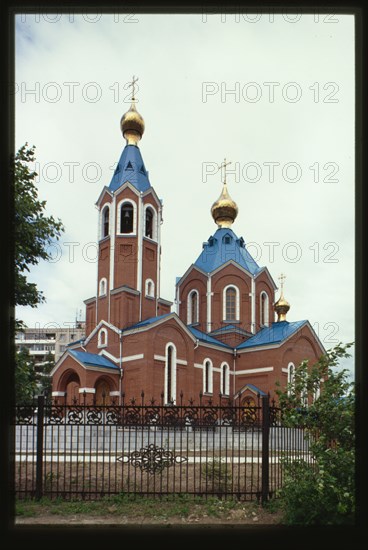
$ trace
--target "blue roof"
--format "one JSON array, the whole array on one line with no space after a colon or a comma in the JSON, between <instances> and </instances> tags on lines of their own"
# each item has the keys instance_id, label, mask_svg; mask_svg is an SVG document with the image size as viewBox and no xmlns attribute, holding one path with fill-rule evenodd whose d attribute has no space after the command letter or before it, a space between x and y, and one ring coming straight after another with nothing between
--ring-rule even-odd
<instances>
[{"instance_id":1,"label":"blue roof","mask_svg":"<svg viewBox=\"0 0 368 550\"><path fill-rule=\"evenodd\" d=\"M266 396L267 394L256 386L252 384L248 383L242 388L242 389L247 387L251 389L257 393L262 396Z\"/></svg>"},{"instance_id":2,"label":"blue roof","mask_svg":"<svg viewBox=\"0 0 368 550\"><path fill-rule=\"evenodd\" d=\"M148 173L145 168L144 163L139 148L134 145L126 145L122 153L109 186L110 191L115 191L123 184L128 181L139 191L143 192L147 190L151 187L148 177Z\"/></svg>"},{"instance_id":3,"label":"blue roof","mask_svg":"<svg viewBox=\"0 0 368 550\"><path fill-rule=\"evenodd\" d=\"M158 320L168 316L172 314L171 313L167 313L159 316L153 317L152 317L137 323L136 324L124 327L122 330L130 330L134 328L137 328L152 324Z\"/></svg>"},{"instance_id":4,"label":"blue roof","mask_svg":"<svg viewBox=\"0 0 368 550\"><path fill-rule=\"evenodd\" d=\"M266 327L262 329L253 336L238 346L237 349L242 349L271 344L281 343L307 323L306 319L301 321L291 322L284 321L272 323L271 327Z\"/></svg>"},{"instance_id":5,"label":"blue roof","mask_svg":"<svg viewBox=\"0 0 368 550\"><path fill-rule=\"evenodd\" d=\"M187 327L198 340L212 344L218 345L232 350L231 346L228 345L220 341L215 338L210 336L206 333L203 332L190 325L187 325Z\"/></svg>"},{"instance_id":6,"label":"blue roof","mask_svg":"<svg viewBox=\"0 0 368 550\"><path fill-rule=\"evenodd\" d=\"M211 334L222 334L228 332L238 332L247 334L249 332L236 325L230 324L229 325L225 325L213 331L211 331Z\"/></svg>"},{"instance_id":7,"label":"blue roof","mask_svg":"<svg viewBox=\"0 0 368 550\"><path fill-rule=\"evenodd\" d=\"M237 237L235 233L229 228L219 228L208 240L203 246L203 250L195 262L194 265L207 273L210 273L231 259L253 275L260 270L259 266L246 249L244 240Z\"/></svg>"},{"instance_id":8,"label":"blue roof","mask_svg":"<svg viewBox=\"0 0 368 550\"><path fill-rule=\"evenodd\" d=\"M76 358L79 361L85 365L88 365L101 367L115 369L119 370L118 366L113 363L104 356L76 350L68 350L70 354Z\"/></svg>"},{"instance_id":9,"label":"blue roof","mask_svg":"<svg viewBox=\"0 0 368 550\"><path fill-rule=\"evenodd\" d=\"M82 338L76 341L71 342L67 344L67 347L74 345L78 343L83 342L84 338Z\"/></svg>"}]
</instances>

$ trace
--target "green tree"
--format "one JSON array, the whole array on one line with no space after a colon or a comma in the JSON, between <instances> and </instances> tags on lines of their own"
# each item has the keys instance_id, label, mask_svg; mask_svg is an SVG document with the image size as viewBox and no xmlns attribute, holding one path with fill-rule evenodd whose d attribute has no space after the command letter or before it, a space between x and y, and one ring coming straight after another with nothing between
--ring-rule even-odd
<instances>
[{"instance_id":1,"label":"green tree","mask_svg":"<svg viewBox=\"0 0 368 550\"><path fill-rule=\"evenodd\" d=\"M354 522L355 502L354 470L355 458L355 442L354 423L355 403L354 386L349 380L348 370L338 369L340 359L351 356L346 350L353 344L342 345L341 343L321 357L319 361L311 366L304 360L295 371L293 379L285 389L277 388L284 426L303 428L309 443L312 461L308 462L303 459L294 460L289 457L283 460L285 481L280 494L285 514L285 522L289 524L310 525L337 524L350 524Z\"/></svg>"},{"instance_id":2,"label":"green tree","mask_svg":"<svg viewBox=\"0 0 368 550\"><path fill-rule=\"evenodd\" d=\"M53 216L45 216L46 201L40 201L35 183L37 173L31 169L30 164L35 162L35 146L28 148L28 142L16 152L14 163L14 196L15 204L14 235L15 253L14 257L15 277L15 291L12 305L37 307L37 305L45 301L42 291L38 290L37 285L27 280L27 275L30 271L30 266L38 264L41 259L46 260L51 259L47 248L54 240L58 240L64 228L60 220L56 220ZM24 326L21 321L16 321L15 331Z\"/></svg>"},{"instance_id":3,"label":"green tree","mask_svg":"<svg viewBox=\"0 0 368 550\"><path fill-rule=\"evenodd\" d=\"M34 367L34 360L30 355L28 349L24 347L17 352L15 358L15 396L17 404L28 404L32 401L37 392L37 376Z\"/></svg>"},{"instance_id":4,"label":"green tree","mask_svg":"<svg viewBox=\"0 0 368 550\"><path fill-rule=\"evenodd\" d=\"M40 260L46 260L51 259L47 248L52 242L59 239L64 228L60 220L56 220L53 216L46 217L45 212L46 201L40 201L35 183L37 173L31 169L31 165L35 160L35 146L28 148L27 142L16 153L13 166L14 198L15 215L13 224L14 234L14 292L11 298L11 306L28 306L35 307L46 300L43 294L38 288L36 284L28 281L27 276L32 265L37 265ZM15 369L16 403L29 401L36 391L37 387L37 376L34 370L34 364L26 349L17 352L14 344ZM21 320L15 319L12 324L13 334L22 331L25 326Z\"/></svg>"}]
</instances>

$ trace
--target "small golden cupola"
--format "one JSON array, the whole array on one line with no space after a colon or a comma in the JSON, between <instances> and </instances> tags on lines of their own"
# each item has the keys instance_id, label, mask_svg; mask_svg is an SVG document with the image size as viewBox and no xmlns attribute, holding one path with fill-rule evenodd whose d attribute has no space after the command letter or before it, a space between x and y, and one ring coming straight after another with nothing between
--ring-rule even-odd
<instances>
[{"instance_id":1,"label":"small golden cupola","mask_svg":"<svg viewBox=\"0 0 368 550\"><path fill-rule=\"evenodd\" d=\"M221 228L229 228L234 222L238 214L238 208L237 204L233 201L228 192L226 178L226 167L230 162L226 163L226 158L225 161L220 165L219 169L224 168L224 173L223 188L220 197L213 204L211 208L211 213L214 220L217 225Z\"/></svg>"},{"instance_id":2,"label":"small golden cupola","mask_svg":"<svg viewBox=\"0 0 368 550\"><path fill-rule=\"evenodd\" d=\"M279 278L281 284L280 285L281 287L280 292L280 296L279 300L275 303L274 308L275 312L276 312L278 317L277 322L287 321L286 320L286 315L290 308L290 304L289 303L285 298L283 292L284 281L286 277L284 274L281 274Z\"/></svg>"},{"instance_id":3,"label":"small golden cupola","mask_svg":"<svg viewBox=\"0 0 368 550\"><path fill-rule=\"evenodd\" d=\"M129 110L122 116L120 124L123 135L126 140L127 145L133 145L137 146L138 143L142 137L145 129L144 119L136 109L135 102L136 104L135 93L135 84L138 79L133 76L132 83L128 86L132 86L132 102Z\"/></svg>"}]
</instances>

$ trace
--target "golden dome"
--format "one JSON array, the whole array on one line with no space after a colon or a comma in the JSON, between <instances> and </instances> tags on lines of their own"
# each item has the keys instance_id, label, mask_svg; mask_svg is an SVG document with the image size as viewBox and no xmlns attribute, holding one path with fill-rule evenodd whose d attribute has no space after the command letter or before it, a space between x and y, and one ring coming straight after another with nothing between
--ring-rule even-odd
<instances>
[{"instance_id":1,"label":"golden dome","mask_svg":"<svg viewBox=\"0 0 368 550\"><path fill-rule=\"evenodd\" d=\"M214 220L217 225L221 228L227 228L231 226L235 220L238 213L238 209L237 204L233 201L228 193L227 186L226 182L224 182L222 192L220 196L216 202L214 202L211 208L211 213Z\"/></svg>"},{"instance_id":2,"label":"golden dome","mask_svg":"<svg viewBox=\"0 0 368 550\"><path fill-rule=\"evenodd\" d=\"M283 294L283 290L281 290L281 295L278 301L275 303L274 308L278 316L277 322L278 320L278 322L285 321L286 321L286 315L290 308L290 306L289 302L285 299Z\"/></svg>"},{"instance_id":3,"label":"golden dome","mask_svg":"<svg viewBox=\"0 0 368 550\"><path fill-rule=\"evenodd\" d=\"M122 116L120 124L123 135L127 142L127 145L137 145L141 138L144 132L145 126L143 118L136 109L134 101L132 102L130 109Z\"/></svg>"}]
</instances>

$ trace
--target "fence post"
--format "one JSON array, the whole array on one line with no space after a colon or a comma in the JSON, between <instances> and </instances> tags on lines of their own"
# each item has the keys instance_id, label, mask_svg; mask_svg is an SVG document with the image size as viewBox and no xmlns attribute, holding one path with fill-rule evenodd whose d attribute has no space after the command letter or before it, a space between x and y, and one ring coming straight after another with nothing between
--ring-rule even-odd
<instances>
[{"instance_id":1,"label":"fence post","mask_svg":"<svg viewBox=\"0 0 368 550\"><path fill-rule=\"evenodd\" d=\"M36 469L36 491L35 495L37 500L41 499L43 491L42 483L43 479L43 447L44 425L44 395L38 396L37 411L37 434Z\"/></svg>"},{"instance_id":2,"label":"fence post","mask_svg":"<svg viewBox=\"0 0 368 550\"><path fill-rule=\"evenodd\" d=\"M267 502L269 493L269 441L270 421L270 417L269 398L267 394L266 396L262 396L262 477L261 496L261 500L262 506Z\"/></svg>"}]
</instances>

